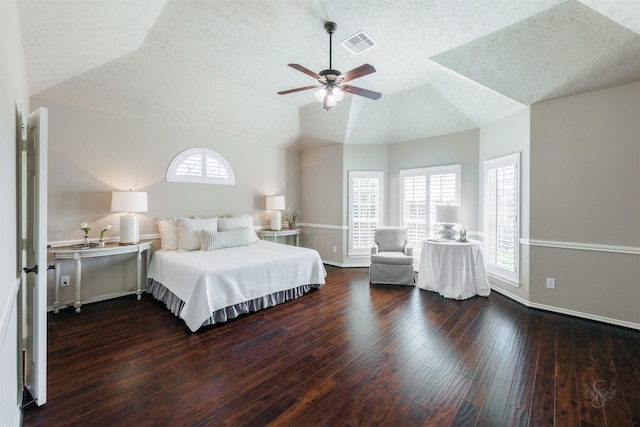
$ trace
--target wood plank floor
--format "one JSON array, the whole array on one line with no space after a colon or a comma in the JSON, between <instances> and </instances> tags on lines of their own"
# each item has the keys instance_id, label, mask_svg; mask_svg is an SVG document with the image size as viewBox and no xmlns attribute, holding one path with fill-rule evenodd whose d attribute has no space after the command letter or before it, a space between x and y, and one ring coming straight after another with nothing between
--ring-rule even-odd
<instances>
[{"instance_id":1,"label":"wood plank floor","mask_svg":"<svg viewBox=\"0 0 640 427\"><path fill-rule=\"evenodd\" d=\"M30 406L24 409L24 426L100 425L135 426L185 425L190 426L424 426L640 426L640 332L526 308L496 293L463 301L446 300L434 293L408 287L369 286L367 268L328 269L327 285L296 300L193 333L148 294L139 302L132 296L84 306L81 315L68 309L49 316L48 379L48 403L42 407Z\"/></svg>"}]
</instances>

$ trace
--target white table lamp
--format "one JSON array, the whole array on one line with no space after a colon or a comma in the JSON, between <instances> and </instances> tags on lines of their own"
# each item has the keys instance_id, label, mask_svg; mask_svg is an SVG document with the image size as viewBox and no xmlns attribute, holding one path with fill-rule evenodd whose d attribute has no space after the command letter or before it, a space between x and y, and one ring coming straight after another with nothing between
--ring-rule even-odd
<instances>
[{"instance_id":1,"label":"white table lamp","mask_svg":"<svg viewBox=\"0 0 640 427\"><path fill-rule=\"evenodd\" d=\"M440 223L442 228L439 232L441 238L448 240L454 240L458 232L452 228L460 221L460 205L436 205L435 218L435 223Z\"/></svg>"},{"instance_id":2,"label":"white table lamp","mask_svg":"<svg viewBox=\"0 0 640 427\"><path fill-rule=\"evenodd\" d=\"M271 210L271 216L270 229L276 231L281 230L281 213L280 211L285 209L285 196L266 196L266 210Z\"/></svg>"},{"instance_id":3,"label":"white table lamp","mask_svg":"<svg viewBox=\"0 0 640 427\"><path fill-rule=\"evenodd\" d=\"M147 212L148 208L146 192L122 191L112 191L111 212L128 212L120 217L120 245L129 245L139 243L139 230L138 217L134 212Z\"/></svg>"}]
</instances>

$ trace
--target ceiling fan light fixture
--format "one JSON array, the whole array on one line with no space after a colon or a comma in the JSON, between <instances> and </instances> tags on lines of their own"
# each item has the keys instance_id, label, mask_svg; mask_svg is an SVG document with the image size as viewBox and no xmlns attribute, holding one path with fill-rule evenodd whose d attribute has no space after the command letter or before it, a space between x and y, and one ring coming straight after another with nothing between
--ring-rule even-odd
<instances>
[{"instance_id":1,"label":"ceiling fan light fixture","mask_svg":"<svg viewBox=\"0 0 640 427\"><path fill-rule=\"evenodd\" d=\"M328 93L326 97L325 107L328 111L328 109L337 105L337 102L333 94L329 93Z\"/></svg>"},{"instance_id":2,"label":"ceiling fan light fixture","mask_svg":"<svg viewBox=\"0 0 640 427\"><path fill-rule=\"evenodd\" d=\"M337 102L341 102L344 98L344 93L339 87L335 87L333 90L333 95L336 101Z\"/></svg>"},{"instance_id":3,"label":"ceiling fan light fixture","mask_svg":"<svg viewBox=\"0 0 640 427\"><path fill-rule=\"evenodd\" d=\"M314 98L319 102L323 103L323 108L327 110L337 105L341 101L343 100L345 95L343 90L330 81L326 83L323 87L318 90L314 92Z\"/></svg>"},{"instance_id":4,"label":"ceiling fan light fixture","mask_svg":"<svg viewBox=\"0 0 640 427\"><path fill-rule=\"evenodd\" d=\"M326 88L323 87L318 90L314 92L314 98L319 102L323 102L326 95L327 95L327 91Z\"/></svg>"}]
</instances>

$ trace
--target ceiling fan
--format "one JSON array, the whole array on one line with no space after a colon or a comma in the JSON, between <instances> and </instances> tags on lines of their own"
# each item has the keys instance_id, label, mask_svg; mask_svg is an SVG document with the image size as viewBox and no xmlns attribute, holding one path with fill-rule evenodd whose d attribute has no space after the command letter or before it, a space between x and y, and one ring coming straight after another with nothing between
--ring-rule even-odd
<instances>
[{"instance_id":1,"label":"ceiling fan","mask_svg":"<svg viewBox=\"0 0 640 427\"><path fill-rule=\"evenodd\" d=\"M332 22L325 22L324 27L330 37L329 44L329 68L316 73L298 64L289 64L287 65L310 76L317 80L319 84L301 87L283 91L277 93L281 95L317 88L321 88L313 94L316 100L323 103L323 108L327 110L334 106L344 98L344 92L365 97L374 100L379 99L382 95L381 93L349 85L343 84L350 81L367 75L376 72L375 68L372 65L364 64L345 73L332 69L332 34L337 30L337 25Z\"/></svg>"}]
</instances>

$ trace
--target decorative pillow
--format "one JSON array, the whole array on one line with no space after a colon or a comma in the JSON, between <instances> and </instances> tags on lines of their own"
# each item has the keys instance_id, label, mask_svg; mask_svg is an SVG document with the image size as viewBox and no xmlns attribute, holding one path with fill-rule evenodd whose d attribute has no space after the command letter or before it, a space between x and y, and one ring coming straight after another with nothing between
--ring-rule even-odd
<instances>
[{"instance_id":1,"label":"decorative pillow","mask_svg":"<svg viewBox=\"0 0 640 427\"><path fill-rule=\"evenodd\" d=\"M223 218L218 218L218 231L227 231L242 228L249 227L249 233L250 243L258 242L259 239L255 232L253 224L253 216L247 214L238 216Z\"/></svg>"},{"instance_id":2,"label":"decorative pillow","mask_svg":"<svg viewBox=\"0 0 640 427\"><path fill-rule=\"evenodd\" d=\"M218 231L226 231L235 229L242 228L249 226L249 222L248 215L239 215L241 216L227 217L220 217L218 220Z\"/></svg>"},{"instance_id":3,"label":"decorative pillow","mask_svg":"<svg viewBox=\"0 0 640 427\"><path fill-rule=\"evenodd\" d=\"M179 239L178 246L178 251L183 252L200 249L201 245L197 234L199 230L213 231L217 231L217 218L184 218L182 217L177 219L178 229L178 235Z\"/></svg>"},{"instance_id":4,"label":"decorative pillow","mask_svg":"<svg viewBox=\"0 0 640 427\"><path fill-rule=\"evenodd\" d=\"M178 236L178 225L176 219L157 218L156 223L159 230L161 241L161 249L172 250L177 250L178 248L179 237Z\"/></svg>"},{"instance_id":5,"label":"decorative pillow","mask_svg":"<svg viewBox=\"0 0 640 427\"><path fill-rule=\"evenodd\" d=\"M201 244L200 250L207 251L240 246L246 246L250 244L250 227L245 227L227 231L219 231L219 232L204 230L199 231L198 234Z\"/></svg>"}]
</instances>

